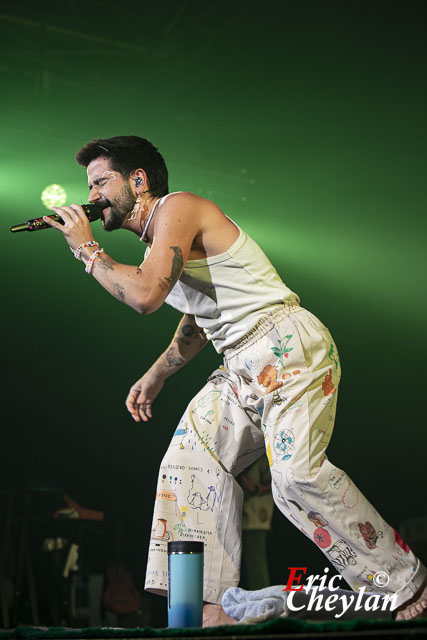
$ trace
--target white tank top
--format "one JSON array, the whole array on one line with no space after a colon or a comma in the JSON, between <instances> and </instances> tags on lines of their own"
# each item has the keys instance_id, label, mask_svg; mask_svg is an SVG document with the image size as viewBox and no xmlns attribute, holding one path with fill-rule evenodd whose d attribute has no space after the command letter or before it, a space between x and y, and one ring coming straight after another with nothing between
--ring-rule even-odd
<instances>
[{"instance_id":1,"label":"white tank top","mask_svg":"<svg viewBox=\"0 0 427 640\"><path fill-rule=\"evenodd\" d=\"M236 225L240 232L239 237L225 253L203 259L188 260L180 277L164 301L180 312L193 315L198 326L203 329L207 338L212 341L217 352L221 353L245 335L255 325L262 314L270 307L284 302L299 304L299 297L285 285L269 260L255 241ZM144 257L148 255L150 249L148 246Z\"/></svg>"}]
</instances>

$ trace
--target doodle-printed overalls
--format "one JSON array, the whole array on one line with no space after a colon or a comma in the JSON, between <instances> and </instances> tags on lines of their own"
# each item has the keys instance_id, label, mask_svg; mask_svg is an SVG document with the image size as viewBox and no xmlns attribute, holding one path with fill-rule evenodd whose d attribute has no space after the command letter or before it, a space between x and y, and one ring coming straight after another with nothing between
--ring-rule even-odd
<instances>
[{"instance_id":1,"label":"doodle-printed overalls","mask_svg":"<svg viewBox=\"0 0 427 640\"><path fill-rule=\"evenodd\" d=\"M261 312L256 325L231 347L224 350L224 366L214 371L205 386L190 402L176 430L160 468L152 527L145 588L151 592L167 594L167 540L202 540L205 544L204 601L220 604L223 593L230 587L238 585L241 548L241 516L243 492L234 478L266 451L270 465L274 500L281 512L319 547L329 561L343 576L352 589L367 588L378 592L378 585L389 581L380 591L384 593L397 593L396 604L401 604L411 598L420 587L427 572L394 529L387 524L345 473L329 461L325 452L333 431L340 371L337 349L327 328L312 314L298 305L298 299L270 306ZM194 309L182 307L181 311L194 313Z\"/></svg>"}]
</instances>

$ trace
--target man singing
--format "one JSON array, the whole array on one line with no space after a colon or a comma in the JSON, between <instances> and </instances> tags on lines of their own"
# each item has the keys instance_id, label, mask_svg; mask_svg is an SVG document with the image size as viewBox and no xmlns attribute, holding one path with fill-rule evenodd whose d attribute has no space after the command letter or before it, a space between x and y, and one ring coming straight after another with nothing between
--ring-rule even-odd
<instances>
[{"instance_id":1,"label":"man singing","mask_svg":"<svg viewBox=\"0 0 427 640\"><path fill-rule=\"evenodd\" d=\"M62 225L44 216L44 220L62 233L75 256L86 264L85 268L108 292L143 315L155 312L165 301L184 314L168 348L131 388L125 403L134 420L147 422L152 416L152 405L167 378L191 360L210 341L224 359L221 367L214 371L198 394L189 403L160 466L146 578L146 590L165 595L167 591L167 540L201 540L205 543L204 590L204 627L232 622L220 605L223 592L239 583L242 490L234 478L266 452L269 463L275 504L286 517L317 545L354 591L366 585L372 575L387 576L381 593L396 594L397 619L414 618L427 608L426 570L393 528L388 525L348 477L328 460L325 452L333 431L340 371L337 348L326 326L300 305L299 297L286 286L259 246L212 202L188 192L168 193L168 173L162 156L148 140L131 135L90 141L76 155L77 162L87 168L90 202L101 204L104 230L128 229L148 245L141 266L117 263L94 239L89 221L80 206L51 207L64 220Z\"/></svg>"}]
</instances>

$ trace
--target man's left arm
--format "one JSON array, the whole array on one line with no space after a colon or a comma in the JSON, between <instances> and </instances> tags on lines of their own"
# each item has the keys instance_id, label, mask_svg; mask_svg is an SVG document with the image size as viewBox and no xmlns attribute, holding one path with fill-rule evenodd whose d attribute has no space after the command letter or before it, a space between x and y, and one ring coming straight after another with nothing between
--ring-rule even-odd
<instances>
[{"instance_id":1,"label":"man's left arm","mask_svg":"<svg viewBox=\"0 0 427 640\"><path fill-rule=\"evenodd\" d=\"M120 263L115 260L104 252L98 255L92 266L92 275L110 294L142 314L152 313L159 308L180 276L190 251L193 240L199 229L198 217L194 202L183 194L181 198L174 197L172 202L166 201L156 212L155 233L151 250L147 258L139 267ZM50 218L45 218L48 223L62 232L71 249L75 250L80 244L94 240L89 221L82 208L78 204L69 207L53 208L64 221L63 225L53 222ZM81 258L86 265L98 247L90 246L82 249Z\"/></svg>"}]
</instances>

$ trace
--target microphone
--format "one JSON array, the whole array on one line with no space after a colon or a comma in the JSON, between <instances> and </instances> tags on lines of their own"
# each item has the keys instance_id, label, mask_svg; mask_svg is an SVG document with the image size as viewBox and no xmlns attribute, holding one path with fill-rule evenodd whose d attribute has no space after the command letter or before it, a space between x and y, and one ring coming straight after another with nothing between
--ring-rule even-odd
<instances>
[{"instance_id":1,"label":"microphone","mask_svg":"<svg viewBox=\"0 0 427 640\"><path fill-rule=\"evenodd\" d=\"M15 225L10 227L10 232L33 231L52 228L44 221L42 217L31 219L21 224ZM81 205L89 221L92 222L101 218L102 210L103 207L97 203L91 203ZM62 218L57 214L48 215L49 218L62 224L64 224Z\"/></svg>"}]
</instances>

